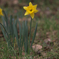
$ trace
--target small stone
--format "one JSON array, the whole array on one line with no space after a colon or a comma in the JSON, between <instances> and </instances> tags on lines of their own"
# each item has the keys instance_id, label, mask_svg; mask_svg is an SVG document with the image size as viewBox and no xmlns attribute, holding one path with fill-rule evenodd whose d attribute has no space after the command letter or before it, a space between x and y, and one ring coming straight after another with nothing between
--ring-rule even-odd
<instances>
[{"instance_id":1,"label":"small stone","mask_svg":"<svg viewBox=\"0 0 59 59\"><path fill-rule=\"evenodd\" d=\"M38 45L34 45L33 44L32 49L36 52L41 49L42 49L42 46L37 44Z\"/></svg>"},{"instance_id":2,"label":"small stone","mask_svg":"<svg viewBox=\"0 0 59 59\"><path fill-rule=\"evenodd\" d=\"M45 43L52 42L50 38L48 38L44 40Z\"/></svg>"}]
</instances>

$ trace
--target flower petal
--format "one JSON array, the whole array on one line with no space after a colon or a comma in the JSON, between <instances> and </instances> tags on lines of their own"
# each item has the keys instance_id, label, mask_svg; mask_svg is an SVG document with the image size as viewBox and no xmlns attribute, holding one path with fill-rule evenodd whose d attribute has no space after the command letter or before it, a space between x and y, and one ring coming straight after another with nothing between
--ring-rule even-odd
<instances>
[{"instance_id":1,"label":"flower petal","mask_svg":"<svg viewBox=\"0 0 59 59\"><path fill-rule=\"evenodd\" d=\"M32 6L32 4L33 3L29 2L29 6Z\"/></svg>"},{"instance_id":2,"label":"flower petal","mask_svg":"<svg viewBox=\"0 0 59 59\"><path fill-rule=\"evenodd\" d=\"M37 11L39 10L35 10L35 13L39 12Z\"/></svg>"},{"instance_id":3,"label":"flower petal","mask_svg":"<svg viewBox=\"0 0 59 59\"><path fill-rule=\"evenodd\" d=\"M26 11L24 15L29 15L28 11L27 13Z\"/></svg>"},{"instance_id":4,"label":"flower petal","mask_svg":"<svg viewBox=\"0 0 59 59\"><path fill-rule=\"evenodd\" d=\"M23 7L26 11L27 7L26 6Z\"/></svg>"},{"instance_id":5,"label":"flower petal","mask_svg":"<svg viewBox=\"0 0 59 59\"><path fill-rule=\"evenodd\" d=\"M0 12L2 12L2 9L0 7Z\"/></svg>"},{"instance_id":6,"label":"flower petal","mask_svg":"<svg viewBox=\"0 0 59 59\"><path fill-rule=\"evenodd\" d=\"M2 12L1 14L3 16L4 16Z\"/></svg>"},{"instance_id":7,"label":"flower petal","mask_svg":"<svg viewBox=\"0 0 59 59\"><path fill-rule=\"evenodd\" d=\"M38 4L34 5L35 10L37 6L37 5Z\"/></svg>"},{"instance_id":8,"label":"flower petal","mask_svg":"<svg viewBox=\"0 0 59 59\"><path fill-rule=\"evenodd\" d=\"M2 9L0 7L0 15L4 16L2 12Z\"/></svg>"},{"instance_id":9,"label":"flower petal","mask_svg":"<svg viewBox=\"0 0 59 59\"><path fill-rule=\"evenodd\" d=\"M33 20L34 16L34 13L30 14L30 15L32 18Z\"/></svg>"},{"instance_id":10,"label":"flower petal","mask_svg":"<svg viewBox=\"0 0 59 59\"><path fill-rule=\"evenodd\" d=\"M29 6L27 7L23 6L25 7L23 7L26 11L24 15L29 15L29 13L32 19L34 18L34 13L37 13L39 11L36 9L37 5L33 5L30 1L29 3Z\"/></svg>"}]
</instances>

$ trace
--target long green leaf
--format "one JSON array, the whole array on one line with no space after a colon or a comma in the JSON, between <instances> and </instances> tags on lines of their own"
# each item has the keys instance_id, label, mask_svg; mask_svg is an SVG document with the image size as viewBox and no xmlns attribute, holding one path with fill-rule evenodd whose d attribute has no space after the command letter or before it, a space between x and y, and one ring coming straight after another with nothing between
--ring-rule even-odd
<instances>
[{"instance_id":1,"label":"long green leaf","mask_svg":"<svg viewBox=\"0 0 59 59\"><path fill-rule=\"evenodd\" d=\"M37 23L36 26L35 31L33 37L31 44L31 48L33 43L34 42L37 30Z\"/></svg>"},{"instance_id":2,"label":"long green leaf","mask_svg":"<svg viewBox=\"0 0 59 59\"><path fill-rule=\"evenodd\" d=\"M2 26L0 24L1 28L1 29L3 33L4 37L8 43L7 39L6 34Z\"/></svg>"},{"instance_id":3,"label":"long green leaf","mask_svg":"<svg viewBox=\"0 0 59 59\"><path fill-rule=\"evenodd\" d=\"M17 29L13 20L13 26L14 34L16 38L17 44L19 48L19 52L20 51L19 40L18 36Z\"/></svg>"},{"instance_id":4,"label":"long green leaf","mask_svg":"<svg viewBox=\"0 0 59 59\"><path fill-rule=\"evenodd\" d=\"M28 54L28 30L27 21L25 21L25 50Z\"/></svg>"},{"instance_id":5,"label":"long green leaf","mask_svg":"<svg viewBox=\"0 0 59 59\"><path fill-rule=\"evenodd\" d=\"M8 30L7 29L5 20L3 16L2 15L2 19L3 25L6 30L7 32Z\"/></svg>"},{"instance_id":6,"label":"long green leaf","mask_svg":"<svg viewBox=\"0 0 59 59\"><path fill-rule=\"evenodd\" d=\"M21 52L20 52L22 55L22 45L23 47L22 43L23 45L22 38L22 32L20 22L18 20L19 28L19 32L20 40L20 44L19 44Z\"/></svg>"},{"instance_id":7,"label":"long green leaf","mask_svg":"<svg viewBox=\"0 0 59 59\"><path fill-rule=\"evenodd\" d=\"M13 24L12 16L11 14L10 19L10 34L13 35L13 25L12 22Z\"/></svg>"},{"instance_id":8,"label":"long green leaf","mask_svg":"<svg viewBox=\"0 0 59 59\"><path fill-rule=\"evenodd\" d=\"M7 43L8 47L10 47L11 43L9 35L6 30L4 26L0 23L1 28L5 39Z\"/></svg>"},{"instance_id":9,"label":"long green leaf","mask_svg":"<svg viewBox=\"0 0 59 59\"><path fill-rule=\"evenodd\" d=\"M25 44L25 34L26 36L25 29L25 22L23 20L22 27L22 46L24 42L24 49L26 47ZM26 49L25 50L26 52Z\"/></svg>"},{"instance_id":10,"label":"long green leaf","mask_svg":"<svg viewBox=\"0 0 59 59\"><path fill-rule=\"evenodd\" d=\"M20 41L20 46L21 44L21 32L22 34L20 22L18 22L19 24L19 29Z\"/></svg>"},{"instance_id":11,"label":"long green leaf","mask_svg":"<svg viewBox=\"0 0 59 59\"><path fill-rule=\"evenodd\" d=\"M2 15L2 19L4 27L6 27L5 20L3 16Z\"/></svg>"},{"instance_id":12,"label":"long green leaf","mask_svg":"<svg viewBox=\"0 0 59 59\"><path fill-rule=\"evenodd\" d=\"M6 13L3 9L3 11L5 18L7 28L8 30L8 18Z\"/></svg>"}]
</instances>

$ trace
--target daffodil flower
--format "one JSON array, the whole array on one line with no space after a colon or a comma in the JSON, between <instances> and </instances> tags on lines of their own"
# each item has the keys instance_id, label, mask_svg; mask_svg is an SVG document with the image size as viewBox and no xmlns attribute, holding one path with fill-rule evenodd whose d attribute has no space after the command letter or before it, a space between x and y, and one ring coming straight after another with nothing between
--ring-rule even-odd
<instances>
[{"instance_id":1,"label":"daffodil flower","mask_svg":"<svg viewBox=\"0 0 59 59\"><path fill-rule=\"evenodd\" d=\"M29 15L29 13L33 20L34 16L34 13L37 13L39 11L36 9L37 5L32 5L31 1L29 4L30 5L26 7L26 6L23 7L26 11L24 15Z\"/></svg>"},{"instance_id":2,"label":"daffodil flower","mask_svg":"<svg viewBox=\"0 0 59 59\"><path fill-rule=\"evenodd\" d=\"M2 9L0 7L0 15L2 15L3 17Z\"/></svg>"}]
</instances>

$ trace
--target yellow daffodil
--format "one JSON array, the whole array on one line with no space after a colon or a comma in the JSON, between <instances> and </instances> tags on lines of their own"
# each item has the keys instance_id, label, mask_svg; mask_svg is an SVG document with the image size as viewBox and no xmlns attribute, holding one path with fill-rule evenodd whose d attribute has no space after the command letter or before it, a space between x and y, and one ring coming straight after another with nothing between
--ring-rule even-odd
<instances>
[{"instance_id":1,"label":"yellow daffodil","mask_svg":"<svg viewBox=\"0 0 59 59\"><path fill-rule=\"evenodd\" d=\"M23 7L26 11L24 15L29 15L29 13L33 20L34 16L34 13L37 13L39 11L36 9L37 5L32 5L31 1L29 4L30 5L26 7L26 6Z\"/></svg>"},{"instance_id":2,"label":"yellow daffodil","mask_svg":"<svg viewBox=\"0 0 59 59\"><path fill-rule=\"evenodd\" d=\"M0 7L0 15L2 15L3 17L2 9Z\"/></svg>"}]
</instances>

